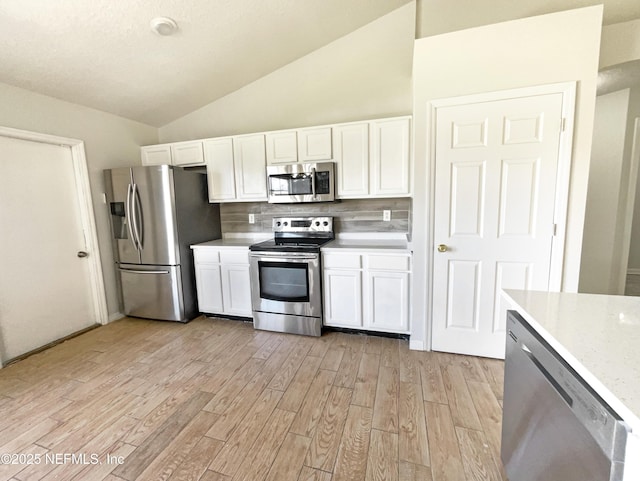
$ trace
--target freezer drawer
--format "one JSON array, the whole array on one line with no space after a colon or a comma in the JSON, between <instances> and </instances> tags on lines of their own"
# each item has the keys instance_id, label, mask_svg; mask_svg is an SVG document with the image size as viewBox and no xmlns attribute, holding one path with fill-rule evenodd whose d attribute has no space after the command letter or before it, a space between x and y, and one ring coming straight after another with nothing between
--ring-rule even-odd
<instances>
[{"instance_id":1,"label":"freezer drawer","mask_svg":"<svg viewBox=\"0 0 640 481\"><path fill-rule=\"evenodd\" d=\"M129 316L161 320L186 322L184 303L181 281L180 266L154 266L119 264L118 269L122 285L124 313Z\"/></svg>"}]
</instances>

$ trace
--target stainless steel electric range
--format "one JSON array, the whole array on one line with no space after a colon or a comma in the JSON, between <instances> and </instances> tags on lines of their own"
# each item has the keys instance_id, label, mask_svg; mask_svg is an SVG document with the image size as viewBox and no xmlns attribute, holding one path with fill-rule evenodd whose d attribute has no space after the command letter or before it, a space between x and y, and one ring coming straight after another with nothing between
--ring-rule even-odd
<instances>
[{"instance_id":1,"label":"stainless steel electric range","mask_svg":"<svg viewBox=\"0 0 640 481\"><path fill-rule=\"evenodd\" d=\"M334 238L333 225L333 217L281 217L273 219L274 238L254 245L250 245L250 267L252 304L254 327L258 329L314 336L320 336L322 328L322 279L320 247Z\"/></svg>"}]
</instances>

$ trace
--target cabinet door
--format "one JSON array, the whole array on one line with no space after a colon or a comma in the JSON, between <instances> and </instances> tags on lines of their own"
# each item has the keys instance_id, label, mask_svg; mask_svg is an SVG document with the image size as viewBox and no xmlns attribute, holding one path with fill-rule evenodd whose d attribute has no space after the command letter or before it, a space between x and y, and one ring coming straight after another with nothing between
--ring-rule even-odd
<instances>
[{"instance_id":1,"label":"cabinet door","mask_svg":"<svg viewBox=\"0 0 640 481\"><path fill-rule=\"evenodd\" d=\"M250 286L249 265L227 264L223 264L222 268L224 311L226 314L246 317L252 317L251 297Z\"/></svg>"},{"instance_id":2,"label":"cabinet door","mask_svg":"<svg viewBox=\"0 0 640 481\"><path fill-rule=\"evenodd\" d=\"M208 190L209 201L212 202L235 200L236 196L236 187L234 167L233 140L230 138L208 139L203 142L204 152L206 163Z\"/></svg>"},{"instance_id":3,"label":"cabinet door","mask_svg":"<svg viewBox=\"0 0 640 481\"><path fill-rule=\"evenodd\" d=\"M141 147L141 161L143 166L152 165L172 165L171 149L169 144L164 144L162 145L154 145Z\"/></svg>"},{"instance_id":4,"label":"cabinet door","mask_svg":"<svg viewBox=\"0 0 640 481\"><path fill-rule=\"evenodd\" d=\"M338 198L365 197L369 195L369 127L367 123L338 126L333 128L333 151L337 172L337 194Z\"/></svg>"},{"instance_id":5,"label":"cabinet door","mask_svg":"<svg viewBox=\"0 0 640 481\"><path fill-rule=\"evenodd\" d=\"M203 142L201 141L191 141L187 142L181 142L170 145L173 165L180 166L188 165L191 166L204 165Z\"/></svg>"},{"instance_id":6,"label":"cabinet door","mask_svg":"<svg viewBox=\"0 0 640 481\"><path fill-rule=\"evenodd\" d=\"M326 160L332 159L332 150L331 127L322 127L316 128L302 129L298 130L298 158L299 162Z\"/></svg>"},{"instance_id":7,"label":"cabinet door","mask_svg":"<svg viewBox=\"0 0 640 481\"><path fill-rule=\"evenodd\" d=\"M202 264L196 263L195 267L196 283L199 311L206 313L223 313L223 294L221 278L221 270L219 264Z\"/></svg>"},{"instance_id":8,"label":"cabinet door","mask_svg":"<svg viewBox=\"0 0 640 481\"><path fill-rule=\"evenodd\" d=\"M410 194L409 178L410 174L410 119L406 118L375 121L370 122L371 186L371 194L375 196L401 196Z\"/></svg>"},{"instance_id":9,"label":"cabinet door","mask_svg":"<svg viewBox=\"0 0 640 481\"><path fill-rule=\"evenodd\" d=\"M326 269L325 267L323 276L324 302L324 325L331 325L358 328L362 328L362 271L354 270Z\"/></svg>"},{"instance_id":10,"label":"cabinet door","mask_svg":"<svg viewBox=\"0 0 640 481\"><path fill-rule=\"evenodd\" d=\"M236 182L236 199L243 200L263 201L267 200L266 176L265 139L263 134L234 137L234 158Z\"/></svg>"},{"instance_id":11,"label":"cabinet door","mask_svg":"<svg viewBox=\"0 0 640 481\"><path fill-rule=\"evenodd\" d=\"M364 324L366 329L403 333L408 332L409 288L409 272L367 271L366 276L366 282L364 298L367 306L364 319Z\"/></svg>"},{"instance_id":12,"label":"cabinet door","mask_svg":"<svg viewBox=\"0 0 640 481\"><path fill-rule=\"evenodd\" d=\"M296 131L288 131L284 132L267 133L265 137L266 141L266 153L267 165L278 164L294 163L298 161L297 142L297 136Z\"/></svg>"}]
</instances>

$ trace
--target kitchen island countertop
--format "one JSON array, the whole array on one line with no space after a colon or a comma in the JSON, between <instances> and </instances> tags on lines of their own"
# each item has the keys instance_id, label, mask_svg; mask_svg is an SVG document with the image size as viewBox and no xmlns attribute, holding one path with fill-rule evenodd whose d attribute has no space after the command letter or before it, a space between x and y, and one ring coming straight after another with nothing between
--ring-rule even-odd
<instances>
[{"instance_id":1,"label":"kitchen island countertop","mask_svg":"<svg viewBox=\"0 0 640 481\"><path fill-rule=\"evenodd\" d=\"M504 293L505 297L524 318L549 344L611 407L629 426L636 437L640 434L640 297L530 291L506 289Z\"/></svg>"}]
</instances>

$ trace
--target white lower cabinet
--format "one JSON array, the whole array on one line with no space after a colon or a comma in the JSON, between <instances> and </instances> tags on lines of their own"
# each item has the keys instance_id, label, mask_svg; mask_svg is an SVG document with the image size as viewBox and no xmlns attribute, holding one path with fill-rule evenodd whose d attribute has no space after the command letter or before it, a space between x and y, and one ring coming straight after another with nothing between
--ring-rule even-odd
<instances>
[{"instance_id":1,"label":"white lower cabinet","mask_svg":"<svg viewBox=\"0 0 640 481\"><path fill-rule=\"evenodd\" d=\"M409 308L410 254L372 254L338 253L323 253L323 276L324 324L330 326L399 333L409 333Z\"/></svg>"},{"instance_id":2,"label":"white lower cabinet","mask_svg":"<svg viewBox=\"0 0 640 481\"><path fill-rule=\"evenodd\" d=\"M367 302L368 324L370 329L380 331L408 332L409 286L409 272L368 271L366 276L365 287Z\"/></svg>"},{"instance_id":3,"label":"white lower cabinet","mask_svg":"<svg viewBox=\"0 0 640 481\"><path fill-rule=\"evenodd\" d=\"M201 264L196 261L195 269L196 277L196 283L199 311L206 313L221 313L224 311L223 304L223 295L221 273L221 268L219 264Z\"/></svg>"},{"instance_id":4,"label":"white lower cabinet","mask_svg":"<svg viewBox=\"0 0 640 481\"><path fill-rule=\"evenodd\" d=\"M194 248L196 282L199 310L204 313L246 317L252 317L248 254L248 248L217 249L214 247Z\"/></svg>"},{"instance_id":5,"label":"white lower cabinet","mask_svg":"<svg viewBox=\"0 0 640 481\"><path fill-rule=\"evenodd\" d=\"M224 310L225 314L248 317L252 317L250 284L249 269L249 265L231 264L222 264L221 272L222 276L222 287Z\"/></svg>"},{"instance_id":6,"label":"white lower cabinet","mask_svg":"<svg viewBox=\"0 0 640 481\"><path fill-rule=\"evenodd\" d=\"M358 270L324 269L324 324L357 328L362 328L362 273Z\"/></svg>"}]
</instances>

